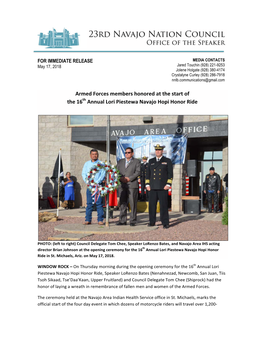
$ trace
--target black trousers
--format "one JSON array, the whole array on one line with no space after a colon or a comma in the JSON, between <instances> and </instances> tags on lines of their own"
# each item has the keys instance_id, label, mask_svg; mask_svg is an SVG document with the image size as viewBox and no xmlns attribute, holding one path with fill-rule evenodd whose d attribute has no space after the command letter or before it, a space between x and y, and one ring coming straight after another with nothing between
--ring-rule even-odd
<instances>
[{"instance_id":1,"label":"black trousers","mask_svg":"<svg viewBox=\"0 0 264 341\"><path fill-rule=\"evenodd\" d=\"M141 179L141 189L140 200L143 201L147 201L148 199L148 191L146 190L146 195L145 193L145 189L146 189L145 184L145 180Z\"/></svg>"},{"instance_id":2,"label":"black trousers","mask_svg":"<svg viewBox=\"0 0 264 341\"><path fill-rule=\"evenodd\" d=\"M150 223L151 225L156 223L156 211L157 203L159 200L160 206L160 218L163 225L169 225L168 203L168 191L166 190L150 190L149 193L149 217Z\"/></svg>"},{"instance_id":3,"label":"black trousers","mask_svg":"<svg viewBox=\"0 0 264 341\"><path fill-rule=\"evenodd\" d=\"M214 198L214 212L218 212L219 208L218 209L219 204L218 195L217 191L215 189L214 193L211 193L207 192L208 207L208 211L211 212L212 212L212 198Z\"/></svg>"}]
</instances>

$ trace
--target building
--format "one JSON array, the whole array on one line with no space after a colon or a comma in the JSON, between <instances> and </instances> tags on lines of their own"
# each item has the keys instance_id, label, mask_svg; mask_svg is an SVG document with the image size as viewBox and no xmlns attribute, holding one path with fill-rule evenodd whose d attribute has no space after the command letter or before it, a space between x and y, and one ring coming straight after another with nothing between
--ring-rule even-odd
<instances>
[{"instance_id":1,"label":"building","mask_svg":"<svg viewBox=\"0 0 264 341\"><path fill-rule=\"evenodd\" d=\"M63 32L58 32L54 29L51 31L46 35L42 33L40 33L39 38L39 45L46 46L52 48L66 48L70 46L75 46L79 45L79 40L78 35L77 33L70 35L68 30L64 29L63 28Z\"/></svg>"},{"instance_id":2,"label":"building","mask_svg":"<svg viewBox=\"0 0 264 341\"><path fill-rule=\"evenodd\" d=\"M213 165L222 179L228 171L228 116L191 115L137 116L111 116L111 126L110 133L111 137L110 154L111 163L116 164L116 138L123 136L181 134L188 134L186 160L197 160L197 175L191 182L192 190L191 194L202 198L202 209L204 202L202 191L202 185L205 179L205 175L209 172L209 168ZM60 147L62 151L62 158L64 171L70 171L76 179L76 206L85 206L86 200L86 185L83 181L81 174L84 163L89 159L90 149L95 148L99 150L99 158L103 161L107 160L106 151L106 134L107 116L98 115L92 116L77 115L71 116L50 116L39 116L39 191L43 198L52 195L53 185L50 179ZM172 196L171 207L174 212L182 211L183 207L182 197L185 193L185 177L187 173L186 164L180 165L174 165L174 176L172 186Z\"/></svg>"}]
</instances>

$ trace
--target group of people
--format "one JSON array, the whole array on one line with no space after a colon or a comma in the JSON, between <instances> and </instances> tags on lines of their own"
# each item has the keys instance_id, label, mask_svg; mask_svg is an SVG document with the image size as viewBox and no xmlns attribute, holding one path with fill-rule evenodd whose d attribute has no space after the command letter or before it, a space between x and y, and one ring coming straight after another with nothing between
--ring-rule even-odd
<instances>
[{"instance_id":1,"label":"group of people","mask_svg":"<svg viewBox=\"0 0 264 341\"><path fill-rule=\"evenodd\" d=\"M160 206L160 219L164 229L169 228L168 199L168 191L172 185L173 175L173 168L171 159L163 156L164 146L157 144L155 147L155 157L150 159L147 163L147 157L143 157L142 162L134 157L134 152L132 147L127 147L125 151L125 158L118 160L117 167L121 175L120 179L121 185L119 196L119 200L120 213L117 225L127 225L127 211L129 202L131 212L130 217L130 226L136 226L137 222L137 207L139 183L141 184L141 191L140 200L145 201L148 197L149 207L149 226L154 226L156 222L156 215L157 203L159 200ZM214 212L218 212L220 187L221 185L220 177L215 171L214 167L210 167L209 174L206 175L204 192L207 196L208 202L208 212L212 212L212 198L214 201ZM104 220L103 199L99 194L94 202L93 195L87 187L86 196L86 212L84 225L88 225L92 223L92 213L94 204L96 204L97 210L97 219L99 225L104 225L103 220ZM64 184L65 188L65 204L68 209L74 207L74 183L69 172L67 172ZM100 163L98 150L92 149L90 152L90 160L84 164L82 172L82 177L85 183L87 175L95 164ZM94 182L99 185L104 185L106 173L104 169L100 169L95 175Z\"/></svg>"},{"instance_id":2,"label":"group of people","mask_svg":"<svg viewBox=\"0 0 264 341\"><path fill-rule=\"evenodd\" d=\"M118 161L117 168L121 175L120 179L121 185L119 196L120 215L117 225L127 225L127 210L129 202L131 211L129 224L136 227L137 221L137 208L139 181L140 177L143 185L142 177L148 193L149 203L149 226L154 226L156 222L156 212L157 202L159 199L160 205L160 218L164 228L169 228L168 200L167 199L168 191L172 183L173 175L173 169L171 160L163 156L163 152L164 146L157 144L155 147L155 157L149 160L148 164L146 164L147 158L143 158L142 166L139 159L134 158L134 152L132 146L125 149L125 158ZM95 149L90 150L90 160L85 163L82 172L83 181L86 181L87 174L94 165L99 161L99 152ZM87 200L86 213L84 225L88 225L92 223L92 219L93 201L91 193L88 188L86 192ZM103 225L103 201L100 194L96 201L98 225ZM103 169L96 173L94 181L99 185L103 185L105 180L105 172ZM144 199L144 186L142 186L141 191Z\"/></svg>"}]
</instances>

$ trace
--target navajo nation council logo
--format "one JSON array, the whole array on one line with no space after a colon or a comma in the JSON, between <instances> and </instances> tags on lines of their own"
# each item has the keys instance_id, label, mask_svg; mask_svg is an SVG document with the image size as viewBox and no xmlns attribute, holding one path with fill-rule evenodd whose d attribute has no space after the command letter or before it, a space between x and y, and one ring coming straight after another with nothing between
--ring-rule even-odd
<instances>
[{"instance_id":1,"label":"navajo nation council logo","mask_svg":"<svg viewBox=\"0 0 264 341\"><path fill-rule=\"evenodd\" d=\"M71 46L75 46L79 45L79 37L78 33L72 34L70 35L68 30L64 29L63 28L63 32L57 32L54 28L51 32L50 30L48 34L39 33L39 45L43 46L47 46L47 48L70 48Z\"/></svg>"}]
</instances>

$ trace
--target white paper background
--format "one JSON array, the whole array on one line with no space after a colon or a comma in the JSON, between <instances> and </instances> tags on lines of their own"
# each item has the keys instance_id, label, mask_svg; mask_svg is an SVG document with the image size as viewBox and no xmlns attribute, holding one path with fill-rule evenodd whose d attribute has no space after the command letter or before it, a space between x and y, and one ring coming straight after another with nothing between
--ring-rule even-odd
<instances>
[{"instance_id":1,"label":"white paper background","mask_svg":"<svg viewBox=\"0 0 264 341\"><path fill-rule=\"evenodd\" d=\"M186 340L261 339L262 312L258 310L263 303L261 288L261 277L263 256L262 189L262 178L261 153L257 150L262 144L262 71L261 66L260 11L252 2L247 6L241 3L219 2L134 1L128 4L123 1L101 2L80 1L36 2L29 1L12 3L3 5L2 39L1 52L2 79L1 101L2 132L1 136L2 158L1 176L3 185L1 198L2 218L1 277L3 340L27 339L32 340L66 340L79 339L116 340L149 339L153 340L182 338ZM76 114L229 114L229 171L230 175L229 226L229 242L222 243L221 254L214 256L190 254L176 255L171 259L168 255L145 256L153 263L181 263L215 261L226 271L228 276L217 292L219 307L213 308L176 309L172 308L113 309L61 308L36 308L37 264L43 263L37 259L37 175L38 171L37 124L37 114ZM224 30L227 37L225 51L227 80L225 84L181 84L181 90L190 89L202 104L197 107L144 107L114 106L110 108L101 107L67 106L65 100L76 91L94 90L132 91L175 90L178 85L170 81L171 68L179 58L186 60L186 56L175 54L108 54L93 54L94 65L66 65L60 70L38 70L35 61L41 54L32 53L37 49L38 34L54 28L59 31L65 27L71 32L80 32L80 43L86 38L88 29L159 30ZM120 48L110 41L93 41L93 49L109 49ZM125 263L142 263L141 257L125 255L121 260ZM126 40L122 45L122 49L138 49L137 41Z\"/></svg>"}]
</instances>

